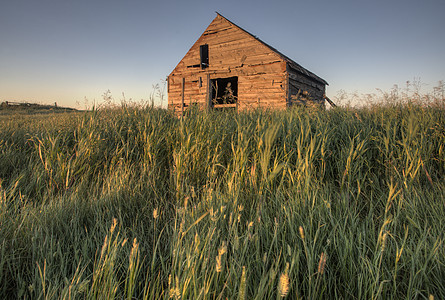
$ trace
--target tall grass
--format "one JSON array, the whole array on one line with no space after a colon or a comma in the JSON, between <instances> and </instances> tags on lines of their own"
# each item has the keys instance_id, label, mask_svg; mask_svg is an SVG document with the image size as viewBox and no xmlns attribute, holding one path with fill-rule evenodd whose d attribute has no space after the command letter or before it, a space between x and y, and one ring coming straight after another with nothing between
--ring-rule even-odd
<instances>
[{"instance_id":1,"label":"tall grass","mask_svg":"<svg viewBox=\"0 0 445 300\"><path fill-rule=\"evenodd\" d=\"M357 109L339 108L328 111L293 110L282 112L256 111L238 114L191 111L187 118L178 119L166 111L149 106L137 108L125 105L118 109L52 116L2 117L0 124L0 294L3 298L60 299L96 298L157 299L161 298L206 299L251 299L290 298L294 299L355 298L364 299L445 298L445 252L444 248L445 200L445 112L443 108L406 103Z\"/></svg>"}]
</instances>

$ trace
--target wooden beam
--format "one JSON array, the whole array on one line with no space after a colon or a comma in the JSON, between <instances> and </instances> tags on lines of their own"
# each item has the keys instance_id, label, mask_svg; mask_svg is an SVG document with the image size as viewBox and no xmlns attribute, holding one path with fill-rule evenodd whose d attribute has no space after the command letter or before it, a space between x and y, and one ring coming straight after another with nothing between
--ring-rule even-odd
<instances>
[{"instance_id":1,"label":"wooden beam","mask_svg":"<svg viewBox=\"0 0 445 300\"><path fill-rule=\"evenodd\" d=\"M336 107L336 104L330 99L325 95L324 94L324 98L332 107Z\"/></svg>"},{"instance_id":2,"label":"wooden beam","mask_svg":"<svg viewBox=\"0 0 445 300\"><path fill-rule=\"evenodd\" d=\"M206 105L208 110L210 110L212 108L211 103L212 105L211 85L210 74L207 74L207 81L206 90L207 100L206 98L207 105Z\"/></svg>"},{"instance_id":3,"label":"wooden beam","mask_svg":"<svg viewBox=\"0 0 445 300\"><path fill-rule=\"evenodd\" d=\"M185 79L183 76L182 80L182 84L181 101L181 119L184 114L184 106L185 90Z\"/></svg>"},{"instance_id":4,"label":"wooden beam","mask_svg":"<svg viewBox=\"0 0 445 300\"><path fill-rule=\"evenodd\" d=\"M236 108L237 106L237 104L235 103L233 104L217 104L213 105L213 108Z\"/></svg>"}]
</instances>

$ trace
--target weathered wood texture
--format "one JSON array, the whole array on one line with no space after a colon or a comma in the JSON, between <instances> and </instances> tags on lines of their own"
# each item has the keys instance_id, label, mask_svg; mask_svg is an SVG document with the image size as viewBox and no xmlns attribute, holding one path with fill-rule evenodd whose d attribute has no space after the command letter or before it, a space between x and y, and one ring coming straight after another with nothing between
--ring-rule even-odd
<instances>
[{"instance_id":1,"label":"weathered wood texture","mask_svg":"<svg viewBox=\"0 0 445 300\"><path fill-rule=\"evenodd\" d=\"M305 75L298 72L291 68L288 68L289 97L288 100L289 105L300 104L306 104L303 102L310 101L319 104L324 104L325 85L319 82L312 80Z\"/></svg>"},{"instance_id":2,"label":"weathered wood texture","mask_svg":"<svg viewBox=\"0 0 445 300\"><path fill-rule=\"evenodd\" d=\"M168 77L168 90L169 108L178 112L196 103L203 108L211 106L210 95L211 85L209 81L220 78L238 77L238 83L237 108L241 110L252 108L265 107L283 109L291 104L290 96L297 93L300 88L306 90L317 99L322 99L326 83L321 78L317 81L310 77L315 75L306 70L307 74L301 72L300 66L258 39L218 14L205 31L186 54ZM208 44L209 66L201 69L200 46Z\"/></svg>"}]
</instances>

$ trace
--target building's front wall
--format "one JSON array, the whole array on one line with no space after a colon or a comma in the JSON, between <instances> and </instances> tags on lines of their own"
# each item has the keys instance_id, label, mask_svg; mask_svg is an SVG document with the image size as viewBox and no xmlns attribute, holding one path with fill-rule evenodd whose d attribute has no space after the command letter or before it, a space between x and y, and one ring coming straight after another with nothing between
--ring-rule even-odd
<instances>
[{"instance_id":1,"label":"building's front wall","mask_svg":"<svg viewBox=\"0 0 445 300\"><path fill-rule=\"evenodd\" d=\"M269 48L235 25L218 15L173 71L168 78L168 86L169 108L178 112L183 109L183 100L185 108L196 103L202 107L209 107L208 99L209 87L208 80L238 76L238 99L237 103L240 110L261 107L285 108L287 104L286 98L288 91L286 76L287 71L285 62L274 52ZM207 68L201 69L200 62L200 45L208 44L209 50L209 64Z\"/></svg>"}]
</instances>

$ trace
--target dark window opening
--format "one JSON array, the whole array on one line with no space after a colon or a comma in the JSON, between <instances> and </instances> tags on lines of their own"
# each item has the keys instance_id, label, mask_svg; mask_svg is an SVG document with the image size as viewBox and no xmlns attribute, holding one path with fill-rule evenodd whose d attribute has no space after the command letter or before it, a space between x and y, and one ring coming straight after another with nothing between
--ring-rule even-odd
<instances>
[{"instance_id":1,"label":"dark window opening","mask_svg":"<svg viewBox=\"0 0 445 300\"><path fill-rule=\"evenodd\" d=\"M204 69L208 67L209 65L209 51L208 44L205 44L200 46L200 59L201 63L200 64L202 69Z\"/></svg>"},{"instance_id":2,"label":"dark window opening","mask_svg":"<svg viewBox=\"0 0 445 300\"><path fill-rule=\"evenodd\" d=\"M238 97L238 77L231 77L227 78L219 78L211 80L211 92L212 106L215 108L236 108L237 101Z\"/></svg>"}]
</instances>

